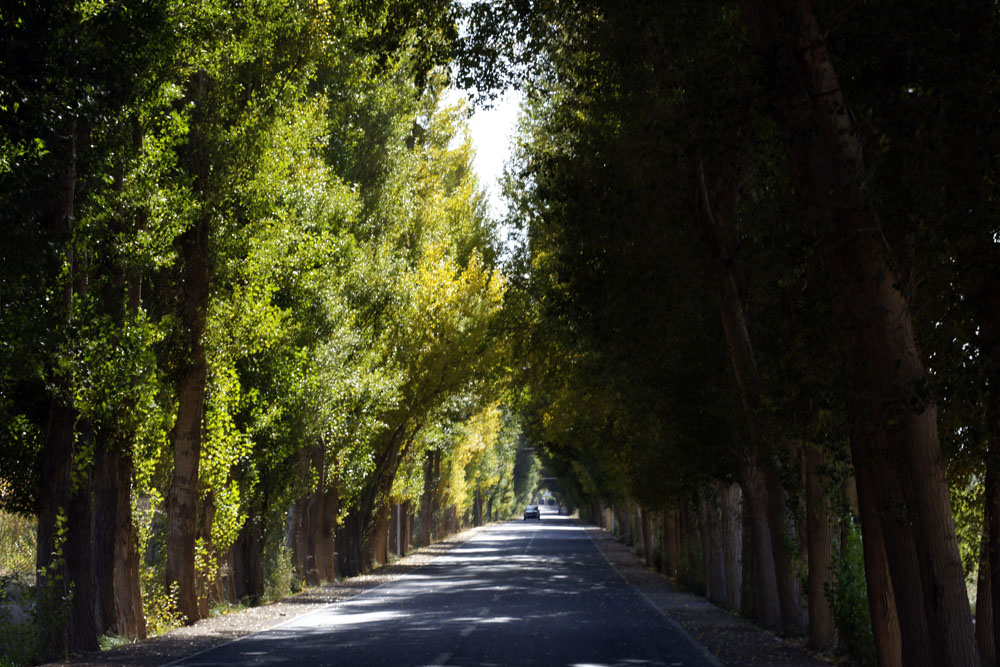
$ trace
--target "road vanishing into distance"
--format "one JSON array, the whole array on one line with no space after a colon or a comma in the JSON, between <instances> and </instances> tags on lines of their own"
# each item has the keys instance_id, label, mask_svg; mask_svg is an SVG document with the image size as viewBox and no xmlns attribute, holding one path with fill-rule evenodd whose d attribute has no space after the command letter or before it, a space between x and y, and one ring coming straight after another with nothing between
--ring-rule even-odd
<instances>
[{"instance_id":1,"label":"road vanishing into distance","mask_svg":"<svg viewBox=\"0 0 1000 667\"><path fill-rule=\"evenodd\" d=\"M417 571L347 600L296 618L280 626L233 641L172 664L189 666L228 665L449 665L696 666L717 665L700 646L652 606L610 567L585 530L570 519L548 513L539 521L514 521L491 527Z\"/></svg>"}]
</instances>

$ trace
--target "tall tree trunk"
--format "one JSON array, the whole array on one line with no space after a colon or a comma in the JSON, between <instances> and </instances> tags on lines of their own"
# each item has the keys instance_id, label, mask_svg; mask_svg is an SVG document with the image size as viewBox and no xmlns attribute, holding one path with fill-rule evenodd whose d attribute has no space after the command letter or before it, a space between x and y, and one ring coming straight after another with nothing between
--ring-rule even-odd
<instances>
[{"instance_id":1,"label":"tall tree trunk","mask_svg":"<svg viewBox=\"0 0 1000 667\"><path fill-rule=\"evenodd\" d=\"M741 453L740 478L749 511L754 558L755 618L767 627L786 633L794 631L799 614L793 579L782 532L784 517L783 493L764 446L768 430L761 418L762 389L742 299L733 265L732 235L735 228L739 189L733 156L725 155L719 161L715 197L710 193L703 162L692 168L688 186L692 225L702 240L703 248L717 275L717 303L726 343L726 352L742 405L745 423L745 451Z\"/></svg>"},{"instance_id":2,"label":"tall tree trunk","mask_svg":"<svg viewBox=\"0 0 1000 667\"><path fill-rule=\"evenodd\" d=\"M196 594L198 618L208 618L211 602L219 598L217 586L218 574L218 564L213 555L211 540L211 530L216 510L213 497L210 493L199 505L197 528L195 539L196 543L200 540L203 546L204 557L211 560L203 561L201 572L196 565L195 572L197 577L194 588Z\"/></svg>"},{"instance_id":3,"label":"tall tree trunk","mask_svg":"<svg viewBox=\"0 0 1000 667\"><path fill-rule=\"evenodd\" d=\"M663 535L664 543L663 547L664 551L664 556L665 572L670 576L676 577L679 572L681 557L681 549L679 533L679 518L677 508L671 507L664 512L664 524Z\"/></svg>"},{"instance_id":4,"label":"tall tree trunk","mask_svg":"<svg viewBox=\"0 0 1000 667\"><path fill-rule=\"evenodd\" d=\"M820 247L836 317L843 323L845 357L852 385L854 428L868 445L884 442L888 462L898 468L903 493L893 500L905 509L915 534L920 580L916 584L933 594L923 596L933 660L944 667L979 664L948 493L945 464L938 437L936 404L922 393L928 379L917 348L909 307L887 258L884 243L866 201L863 181L865 170L861 147L824 38L810 0L740 0L740 4L752 46L757 49L766 69L777 77L776 118L783 131L797 187L818 237L831 240ZM901 627L903 647L923 638L909 636L907 627Z\"/></svg>"},{"instance_id":5,"label":"tall tree trunk","mask_svg":"<svg viewBox=\"0 0 1000 667\"><path fill-rule=\"evenodd\" d=\"M1000 580L1000 495L1000 410L1000 391L994 384L986 388L987 425L988 435L985 469L983 551L980 562L980 595L977 599L977 640L984 664L997 663L1000 658ZM991 269L987 274L979 291L971 299L980 331L979 342L981 363L986 377L995 378L1000 374L1000 268L995 257L991 257ZM989 604L979 602L984 599L989 600Z\"/></svg>"},{"instance_id":6,"label":"tall tree trunk","mask_svg":"<svg viewBox=\"0 0 1000 667\"><path fill-rule=\"evenodd\" d=\"M767 491L763 473L757 466L755 460L741 462L740 481L747 509L753 558L753 589L754 617L761 624L771 629L781 631L783 627L781 602L779 598L771 529L768 518Z\"/></svg>"},{"instance_id":7,"label":"tall tree trunk","mask_svg":"<svg viewBox=\"0 0 1000 667\"><path fill-rule=\"evenodd\" d=\"M437 484L440 474L440 450L430 450L425 453L424 468L424 489L421 499L420 526L420 536L419 540L420 546L425 547L431 543L433 518L436 507Z\"/></svg>"},{"instance_id":8,"label":"tall tree trunk","mask_svg":"<svg viewBox=\"0 0 1000 667\"><path fill-rule=\"evenodd\" d=\"M889 568L881 517L878 511L875 484L876 475L864 455L860 454L855 460L864 462L863 466L855 468L855 480L863 542L863 552L868 595L869 613L871 619L877 660L880 667L899 667L904 664L904 655L901 637L901 632L892 578Z\"/></svg>"},{"instance_id":9,"label":"tall tree trunk","mask_svg":"<svg viewBox=\"0 0 1000 667\"><path fill-rule=\"evenodd\" d=\"M326 489L324 499L323 534L324 548L326 552L326 557L324 564L323 577L329 582L335 581L336 575L336 525L339 506L339 496L335 479Z\"/></svg>"},{"instance_id":10,"label":"tall tree trunk","mask_svg":"<svg viewBox=\"0 0 1000 667\"><path fill-rule=\"evenodd\" d=\"M198 512L198 477L207 375L207 362L204 340L209 292L208 219L202 218L181 237L179 246L183 263L182 308L183 323L187 331L187 362L181 372L178 384L178 410L173 432L174 464L167 505L169 525L167 548L166 579L168 587L176 583L178 589L177 608L189 624L200 619L195 586L195 546Z\"/></svg>"},{"instance_id":11,"label":"tall tree trunk","mask_svg":"<svg viewBox=\"0 0 1000 667\"><path fill-rule=\"evenodd\" d=\"M414 517L412 502L408 500L403 504L404 529L404 533L402 541L402 549L400 553L401 557L406 556L412 544L413 536L412 537Z\"/></svg>"},{"instance_id":12,"label":"tall tree trunk","mask_svg":"<svg viewBox=\"0 0 1000 667\"><path fill-rule=\"evenodd\" d=\"M994 467L986 466L984 516L979 559L976 610L976 637L982 663L984 667L995 667L997 655L994 637L994 621L992 591L993 584L990 562L990 529L992 522L993 503L990 496L992 492L995 496L997 489L996 478L998 473Z\"/></svg>"},{"instance_id":13,"label":"tall tree trunk","mask_svg":"<svg viewBox=\"0 0 1000 667\"><path fill-rule=\"evenodd\" d=\"M831 566L833 554L834 526L827 493L823 485L822 472L827 463L826 450L811 444L806 444L803 449L806 485L806 513L808 557L809 646L814 649L824 649L834 638L834 620L825 588L831 583Z\"/></svg>"},{"instance_id":14,"label":"tall tree trunk","mask_svg":"<svg viewBox=\"0 0 1000 667\"><path fill-rule=\"evenodd\" d=\"M80 476L70 497L67 515L68 530L65 555L66 567L70 579L73 583L70 617L68 625L68 645L71 652L95 650L98 646L94 609L94 593L92 583L92 513L90 469L89 464L82 472L78 470L75 475ZM84 435L76 437L91 437L84 428Z\"/></svg>"},{"instance_id":15,"label":"tall tree trunk","mask_svg":"<svg viewBox=\"0 0 1000 667\"><path fill-rule=\"evenodd\" d=\"M146 638L146 628L140 584L140 558L138 550L138 540L132 518L131 488L133 473L133 460L131 454L121 454L117 460L117 497L118 507L115 514L117 525L115 532L114 551L114 583L116 619L115 630L119 635L131 638Z\"/></svg>"},{"instance_id":16,"label":"tall tree trunk","mask_svg":"<svg viewBox=\"0 0 1000 667\"><path fill-rule=\"evenodd\" d=\"M311 492L307 498L305 512L306 521L305 578L309 585L319 585L325 569L324 534L325 476L326 476L325 453L323 445L318 443L312 449L310 454L311 470L318 477L317 486Z\"/></svg>"},{"instance_id":17,"label":"tall tree trunk","mask_svg":"<svg viewBox=\"0 0 1000 667\"><path fill-rule=\"evenodd\" d=\"M709 503L704 492L700 491L698 495L698 526L701 545L702 567L704 582L704 596L710 599L713 591L711 555L712 551L709 512Z\"/></svg>"},{"instance_id":18,"label":"tall tree trunk","mask_svg":"<svg viewBox=\"0 0 1000 667\"><path fill-rule=\"evenodd\" d=\"M362 551L365 526L359 519L357 512L351 512L345 518L343 524L337 532L338 547L337 552L337 565L339 573L343 576L350 577L362 572L364 567Z\"/></svg>"},{"instance_id":19,"label":"tall tree trunk","mask_svg":"<svg viewBox=\"0 0 1000 667\"><path fill-rule=\"evenodd\" d=\"M264 581L260 524L260 516L250 516L244 523L232 548L232 557L234 576L234 594L237 601L241 601L251 605L256 605L263 598L265 585Z\"/></svg>"},{"instance_id":20,"label":"tall tree trunk","mask_svg":"<svg viewBox=\"0 0 1000 667\"><path fill-rule=\"evenodd\" d=\"M477 527L483 525L482 508L482 493L478 482L477 482L474 493L473 516L473 525Z\"/></svg>"},{"instance_id":21,"label":"tall tree trunk","mask_svg":"<svg viewBox=\"0 0 1000 667\"><path fill-rule=\"evenodd\" d=\"M988 552L990 585L992 604L993 635L994 653L995 659L1000 659L1000 477L1000 439L1000 435L994 435L990 440L988 447L986 485L985 493L988 509L985 513L984 519L988 519Z\"/></svg>"},{"instance_id":22,"label":"tall tree trunk","mask_svg":"<svg viewBox=\"0 0 1000 667\"><path fill-rule=\"evenodd\" d=\"M116 604L114 584L116 533L118 526L118 457L109 447L98 444L95 448L95 461L93 473L93 483L94 487L93 502L94 519L93 526L92 556L95 620L97 634L103 634L116 625Z\"/></svg>"},{"instance_id":23,"label":"tall tree trunk","mask_svg":"<svg viewBox=\"0 0 1000 667\"><path fill-rule=\"evenodd\" d=\"M139 561L131 504L134 428L129 427L113 436L111 442L103 439L95 444L94 499L93 579L97 630L100 635L110 629L123 637L144 638L146 634L139 578ZM121 256L114 255L109 272L111 278L99 298L102 308L115 319L120 335L124 336L140 309L142 272L136 267L128 269ZM109 222L110 231L124 236L134 234L146 227L147 215L143 209L132 220L121 202ZM115 167L114 193L121 198L124 186L124 160L120 160ZM131 145L136 152L142 148L142 128L134 118L131 124ZM118 408L124 414L135 409L130 398Z\"/></svg>"},{"instance_id":24,"label":"tall tree trunk","mask_svg":"<svg viewBox=\"0 0 1000 667\"><path fill-rule=\"evenodd\" d=\"M388 509L388 500L392 485L407 442L408 422L404 420L388 434L387 440L380 444L374 473L361 492L357 507L350 513L356 517L353 533L362 540L354 548L359 550L360 559L347 558L340 561L346 566L354 568L341 571L346 576L352 576L371 569L377 560L384 560L385 554L386 536L381 533L387 531Z\"/></svg>"},{"instance_id":25,"label":"tall tree trunk","mask_svg":"<svg viewBox=\"0 0 1000 667\"><path fill-rule=\"evenodd\" d=\"M710 551L709 556L709 574L708 599L718 604L726 603L726 589L727 589L725 556L723 542L723 531L721 513L721 485L715 481L711 486L711 494L708 499L707 506L707 513Z\"/></svg>"},{"instance_id":26,"label":"tall tree trunk","mask_svg":"<svg viewBox=\"0 0 1000 667\"><path fill-rule=\"evenodd\" d=\"M295 501L293 508L293 528L294 532L292 537L293 563L296 574L305 580L307 567L308 537L308 496L303 496Z\"/></svg>"},{"instance_id":27,"label":"tall tree trunk","mask_svg":"<svg viewBox=\"0 0 1000 667\"><path fill-rule=\"evenodd\" d=\"M653 529L652 512L647 508L641 508L641 524L642 530L645 561L646 566L650 568L654 566L653 551Z\"/></svg>"},{"instance_id":28,"label":"tall tree trunk","mask_svg":"<svg viewBox=\"0 0 1000 667\"><path fill-rule=\"evenodd\" d=\"M782 632L787 636L799 636L803 634L805 626L801 601L801 589L792 559L792 551L789 547L791 525L786 509L785 492L781 485L777 471L772 462L768 461L765 465L765 477L767 481L767 493L768 523L770 528L779 600L782 616Z\"/></svg>"},{"instance_id":29,"label":"tall tree trunk","mask_svg":"<svg viewBox=\"0 0 1000 667\"><path fill-rule=\"evenodd\" d=\"M742 543L743 539L742 530L743 526L742 517L742 494L738 484L729 484L721 489L721 504L722 538L725 566L726 596L726 603L730 610L737 612L741 610L742 604L743 570L742 565Z\"/></svg>"},{"instance_id":30,"label":"tall tree trunk","mask_svg":"<svg viewBox=\"0 0 1000 667\"><path fill-rule=\"evenodd\" d=\"M52 396L42 442L42 474L38 491L36 551L36 567L38 571L39 606L47 609L54 618L66 618L64 622L41 628L44 643L47 638L47 657L56 657L71 651L89 651L97 648L97 635L91 591L90 496L90 470L74 472L74 445L78 414L63 397ZM63 286L63 313L68 322L72 317L74 296L86 287L81 275L80 262L72 248L74 208L77 184L77 146L83 131L73 119L66 122L65 133L53 143L53 152L60 170L52 189L53 194L42 217L43 231L56 246L64 247L70 271ZM70 394L71 389L57 375L57 382L64 393ZM69 609L61 608L70 597Z\"/></svg>"}]
</instances>

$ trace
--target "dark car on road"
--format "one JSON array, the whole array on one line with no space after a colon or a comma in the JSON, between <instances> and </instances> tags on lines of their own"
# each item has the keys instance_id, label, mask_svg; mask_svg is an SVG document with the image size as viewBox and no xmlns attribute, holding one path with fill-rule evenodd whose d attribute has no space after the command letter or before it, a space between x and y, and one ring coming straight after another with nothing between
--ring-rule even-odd
<instances>
[{"instance_id":1,"label":"dark car on road","mask_svg":"<svg viewBox=\"0 0 1000 667\"><path fill-rule=\"evenodd\" d=\"M524 511L524 520L527 520L531 518L540 520L540 511L537 505L527 505Z\"/></svg>"}]
</instances>

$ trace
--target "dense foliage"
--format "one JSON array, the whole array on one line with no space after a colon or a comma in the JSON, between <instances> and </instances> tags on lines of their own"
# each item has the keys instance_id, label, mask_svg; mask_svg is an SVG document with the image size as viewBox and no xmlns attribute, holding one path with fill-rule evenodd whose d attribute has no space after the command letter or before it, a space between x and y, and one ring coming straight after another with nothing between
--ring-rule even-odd
<instances>
[{"instance_id":1,"label":"dense foliage","mask_svg":"<svg viewBox=\"0 0 1000 667\"><path fill-rule=\"evenodd\" d=\"M577 1L321 0L201 1L17 0L0 13L0 512L34 517L36 578L19 590L36 631L18 634L0 617L0 634L23 637L6 657L39 660L93 647L108 632L134 637L205 616L213 603L258 602L297 587L363 571L458 527L507 516L540 489L543 464L563 500L637 545L649 563L784 635L806 635L816 649L847 645L864 663L953 666L995 661L1000 630L1000 428L1000 291L996 3L977 0L841 3L806 0ZM525 99L517 150L507 174L508 220L524 243L504 249L474 174L464 106L442 103L450 81L487 100L505 86L520 87ZM975 631L965 588L978 574Z\"/></svg>"},{"instance_id":2,"label":"dense foliage","mask_svg":"<svg viewBox=\"0 0 1000 667\"><path fill-rule=\"evenodd\" d=\"M92 648L105 631L136 637L205 616L211 604L279 597L303 580L317 582L387 562L390 527L399 551L409 547L415 520L433 534L508 515L534 488L522 489L532 472L514 468L523 444L505 398L508 346L497 325L508 287L501 271L496 233L474 174L464 108L442 103L458 9L446 2L98 2L18 3L0 9L0 191L3 199L0 292L0 511L38 516L31 624L46 636L2 623L22 640L3 649L17 661ZM426 513L419 506L426 495L436 496Z\"/></svg>"}]
</instances>

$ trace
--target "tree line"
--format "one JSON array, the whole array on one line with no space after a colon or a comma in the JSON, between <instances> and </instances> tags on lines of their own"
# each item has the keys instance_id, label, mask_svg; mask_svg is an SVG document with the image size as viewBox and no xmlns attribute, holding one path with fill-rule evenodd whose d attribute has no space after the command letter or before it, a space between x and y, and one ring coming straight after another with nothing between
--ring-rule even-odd
<instances>
[{"instance_id":1,"label":"tree line","mask_svg":"<svg viewBox=\"0 0 1000 667\"><path fill-rule=\"evenodd\" d=\"M296 578L315 583L384 563L392 549L509 512L533 491L538 473L533 446L584 514L637 541L648 560L772 629L824 648L837 636L864 662L886 665L994 665L1000 633L1000 489L997 485L1000 369L995 4L984 0L836 3L817 0L649 2L260 0L254 3L89 1L15 4L0 10L0 186L4 234L0 241L0 509L37 516L34 658L93 648L104 631L135 637L158 625L201 618L214 600L259 600ZM460 110L439 103L453 62L453 80L486 96L505 85L521 86L526 98L518 151L507 177L508 219L524 236L507 269L471 165ZM975 625L965 589L977 574Z\"/></svg>"},{"instance_id":2,"label":"tree line","mask_svg":"<svg viewBox=\"0 0 1000 667\"><path fill-rule=\"evenodd\" d=\"M1000 640L1000 514L998 510L998 308L997 123L997 8L979 1L843 3L815 1L540 2L475 3L476 47L491 55L463 60L468 76L496 86L518 84L527 98L517 158L507 171L512 224L520 225L526 240L513 275L525 293L525 428L590 517L634 536L650 562L703 588L709 596L786 635L807 634L811 647L827 647L837 634L864 663L885 665L994 665ZM974 624L965 586L978 575Z\"/></svg>"},{"instance_id":3,"label":"tree line","mask_svg":"<svg viewBox=\"0 0 1000 667\"><path fill-rule=\"evenodd\" d=\"M267 0L251 2L16 2L0 10L0 193L3 234L0 240L0 510L37 516L36 571L29 621L14 628L6 658L38 661L94 648L106 632L132 638L205 617L217 601L253 603L284 594L299 581L314 584L358 573L461 527L507 516L533 489L539 466L526 451L507 399L507 281L500 268L500 243L473 172L465 106L443 103L459 8L445 1L376 3L328 0Z\"/></svg>"}]
</instances>

